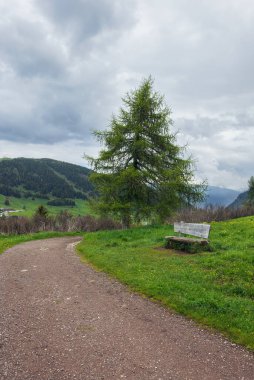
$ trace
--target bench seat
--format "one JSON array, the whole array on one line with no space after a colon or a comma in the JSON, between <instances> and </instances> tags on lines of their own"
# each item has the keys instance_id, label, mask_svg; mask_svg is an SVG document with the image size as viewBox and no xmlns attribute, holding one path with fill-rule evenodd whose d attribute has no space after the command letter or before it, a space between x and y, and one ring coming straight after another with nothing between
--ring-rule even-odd
<instances>
[{"instance_id":1,"label":"bench seat","mask_svg":"<svg viewBox=\"0 0 254 380\"><path fill-rule=\"evenodd\" d=\"M209 243L207 239L200 239L187 237L173 236L166 236L165 239L168 240L176 241L182 243L197 243L203 245L208 245Z\"/></svg>"}]
</instances>

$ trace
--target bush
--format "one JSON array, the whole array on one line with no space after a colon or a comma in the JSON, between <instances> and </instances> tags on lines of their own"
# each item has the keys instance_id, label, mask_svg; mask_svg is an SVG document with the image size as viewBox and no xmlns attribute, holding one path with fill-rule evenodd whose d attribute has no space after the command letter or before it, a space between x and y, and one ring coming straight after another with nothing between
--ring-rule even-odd
<instances>
[{"instance_id":1,"label":"bush","mask_svg":"<svg viewBox=\"0 0 254 380\"><path fill-rule=\"evenodd\" d=\"M122 227L120 223L115 222L110 219L97 219L91 216L84 216L74 217L67 211L63 211L56 216L52 217L48 216L44 206L40 206L35 214L32 218L15 216L7 217L0 217L0 233L5 234L24 234L45 231L77 232L91 232L101 230L106 230L119 229Z\"/></svg>"},{"instance_id":2,"label":"bush","mask_svg":"<svg viewBox=\"0 0 254 380\"><path fill-rule=\"evenodd\" d=\"M237 218L254 215L254 206L250 207L251 206L242 207L237 209L220 206L221 207L209 206L205 208L192 208L184 209L180 211L168 219L167 222L171 224L182 221L187 222L197 223L217 221L224 221Z\"/></svg>"},{"instance_id":3,"label":"bush","mask_svg":"<svg viewBox=\"0 0 254 380\"><path fill-rule=\"evenodd\" d=\"M61 198L60 199L58 198L59 199L54 199L47 202L47 205L56 206L75 206L76 204L74 200Z\"/></svg>"},{"instance_id":4,"label":"bush","mask_svg":"<svg viewBox=\"0 0 254 380\"><path fill-rule=\"evenodd\" d=\"M4 203L4 205L9 206L10 205L10 201L8 197L6 197Z\"/></svg>"}]
</instances>

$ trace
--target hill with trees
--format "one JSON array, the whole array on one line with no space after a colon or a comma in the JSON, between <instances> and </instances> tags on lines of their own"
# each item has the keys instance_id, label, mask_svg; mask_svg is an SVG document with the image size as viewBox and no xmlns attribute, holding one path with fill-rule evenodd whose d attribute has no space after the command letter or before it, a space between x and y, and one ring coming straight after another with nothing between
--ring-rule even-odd
<instances>
[{"instance_id":1,"label":"hill with trees","mask_svg":"<svg viewBox=\"0 0 254 380\"><path fill-rule=\"evenodd\" d=\"M91 171L87 168L68 163L45 158L41 159L21 158L5 159L0 160L0 193L6 197L27 198L42 198L46 199L59 198L82 199L86 199L89 194L93 193L93 187L88 178Z\"/></svg>"},{"instance_id":2,"label":"hill with trees","mask_svg":"<svg viewBox=\"0 0 254 380\"><path fill-rule=\"evenodd\" d=\"M231 208L235 209L245 207L243 206L252 207L254 206L254 177L252 176L251 176L248 182L248 190L244 192L239 194L235 201L231 203L228 207Z\"/></svg>"},{"instance_id":3,"label":"hill with trees","mask_svg":"<svg viewBox=\"0 0 254 380\"><path fill-rule=\"evenodd\" d=\"M226 188L224 188L213 186L208 186L205 194L206 196L205 200L201 205L201 207L205 207L210 205L217 206L227 206L236 200L236 199L240 193L239 191Z\"/></svg>"},{"instance_id":4,"label":"hill with trees","mask_svg":"<svg viewBox=\"0 0 254 380\"><path fill-rule=\"evenodd\" d=\"M237 198L227 207L231 208L235 208L234 209L243 207L246 203L248 199L248 191L246 191L244 192L239 194Z\"/></svg>"}]
</instances>

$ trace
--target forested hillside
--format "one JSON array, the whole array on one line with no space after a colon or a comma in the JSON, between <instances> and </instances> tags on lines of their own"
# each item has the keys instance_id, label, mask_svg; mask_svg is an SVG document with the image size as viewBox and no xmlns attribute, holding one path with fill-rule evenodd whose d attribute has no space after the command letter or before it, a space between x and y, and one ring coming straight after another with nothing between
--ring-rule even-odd
<instances>
[{"instance_id":1,"label":"forested hillside","mask_svg":"<svg viewBox=\"0 0 254 380\"><path fill-rule=\"evenodd\" d=\"M93 188L88 179L89 169L77 165L49 159L14 158L16 159L4 159L0 160L0 194L7 196L20 197L24 198L35 197L48 199L53 197L60 198L75 198L86 199L89 193L93 192Z\"/></svg>"},{"instance_id":2,"label":"forested hillside","mask_svg":"<svg viewBox=\"0 0 254 380\"><path fill-rule=\"evenodd\" d=\"M227 206L233 202L238 196L240 192L235 190L213 186L208 186L206 193L206 197L205 201L200 205L204 207L208 205L219 206Z\"/></svg>"},{"instance_id":3,"label":"forested hillside","mask_svg":"<svg viewBox=\"0 0 254 380\"><path fill-rule=\"evenodd\" d=\"M248 196L248 191L247 191L245 192L244 192L238 195L238 196L235 200L235 201L231 203L228 207L231 208L238 208L243 207L246 202L247 202Z\"/></svg>"}]
</instances>

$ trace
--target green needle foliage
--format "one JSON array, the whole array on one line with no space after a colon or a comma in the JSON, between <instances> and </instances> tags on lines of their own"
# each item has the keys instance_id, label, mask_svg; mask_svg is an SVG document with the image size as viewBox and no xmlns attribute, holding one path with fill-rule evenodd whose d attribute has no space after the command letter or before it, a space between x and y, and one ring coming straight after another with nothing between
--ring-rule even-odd
<instances>
[{"instance_id":1,"label":"green needle foliage","mask_svg":"<svg viewBox=\"0 0 254 380\"><path fill-rule=\"evenodd\" d=\"M94 201L94 206L100 214L106 214L121 219L125 227L129 227L131 221L138 222L142 219L153 219L158 218L162 220L169 216L172 212L184 203L189 205L201 200L203 196L204 186L194 184L193 177L193 163L191 159L185 159L183 155L183 148L176 145L176 136L169 130L172 125L171 112L164 102L164 98L152 89L153 82L150 76L148 79L144 80L139 88L127 94L123 100L124 106L120 110L119 115L112 117L110 129L105 131L97 131L93 133L105 147L100 153L97 159L87 157L94 170L90 177L99 195Z\"/></svg>"},{"instance_id":2,"label":"green needle foliage","mask_svg":"<svg viewBox=\"0 0 254 380\"><path fill-rule=\"evenodd\" d=\"M254 177L252 176L251 176L248 182L248 195L247 204L251 206L253 206L254 204Z\"/></svg>"}]
</instances>

